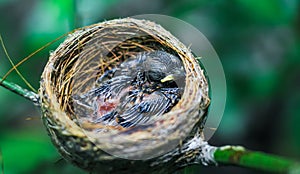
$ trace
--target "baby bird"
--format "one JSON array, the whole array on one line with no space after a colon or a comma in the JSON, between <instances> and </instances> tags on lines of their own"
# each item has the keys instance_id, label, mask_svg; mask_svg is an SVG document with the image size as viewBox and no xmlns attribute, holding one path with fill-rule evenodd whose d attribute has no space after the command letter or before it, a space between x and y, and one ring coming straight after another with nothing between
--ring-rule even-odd
<instances>
[{"instance_id":1,"label":"baby bird","mask_svg":"<svg viewBox=\"0 0 300 174\"><path fill-rule=\"evenodd\" d=\"M180 99L185 85L185 72L181 60L176 56L163 51L153 51L151 52L144 52L139 54L134 57L129 58L123 62L117 67L111 70L106 71L97 81L98 86L85 94L81 98L82 101L92 100L92 106L94 109L94 115L96 124L100 122L105 125L114 126L118 126L119 125L126 128L131 127L150 124L153 119L169 111Z\"/></svg>"}]
</instances>

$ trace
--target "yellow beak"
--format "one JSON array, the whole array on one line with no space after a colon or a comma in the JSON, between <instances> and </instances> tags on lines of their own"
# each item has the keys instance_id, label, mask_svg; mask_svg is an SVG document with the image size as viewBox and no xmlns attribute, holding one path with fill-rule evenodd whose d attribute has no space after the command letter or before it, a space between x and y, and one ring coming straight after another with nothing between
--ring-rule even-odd
<instances>
[{"instance_id":1,"label":"yellow beak","mask_svg":"<svg viewBox=\"0 0 300 174\"><path fill-rule=\"evenodd\" d=\"M161 80L162 83L169 81L174 80L174 79L173 75L169 75L167 76L162 79Z\"/></svg>"}]
</instances>

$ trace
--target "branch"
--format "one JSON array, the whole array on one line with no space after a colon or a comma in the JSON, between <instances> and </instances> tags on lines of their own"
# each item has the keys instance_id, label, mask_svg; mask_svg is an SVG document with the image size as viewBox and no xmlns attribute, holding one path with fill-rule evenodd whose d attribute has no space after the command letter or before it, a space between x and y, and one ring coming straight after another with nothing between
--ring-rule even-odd
<instances>
[{"instance_id":1,"label":"branch","mask_svg":"<svg viewBox=\"0 0 300 174\"><path fill-rule=\"evenodd\" d=\"M231 165L264 171L276 173L288 173L293 174L300 173L300 163L296 161L291 160L281 157L260 152L252 151L248 150L241 146L229 146L215 147L210 145L205 141L201 137L198 133L193 138L186 142L180 147L177 148L162 156L151 165L165 167L168 162L173 161L176 168L182 168L191 165L197 164L201 164L205 166L212 165L216 166L221 165Z\"/></svg>"},{"instance_id":2,"label":"branch","mask_svg":"<svg viewBox=\"0 0 300 174\"><path fill-rule=\"evenodd\" d=\"M277 156L264 153L247 150L244 148L240 146L225 146L217 148L213 155L216 162L220 164L226 164L233 165L250 168L266 171L272 172L285 173L299 173L300 171L300 163L292 160L287 159Z\"/></svg>"},{"instance_id":3,"label":"branch","mask_svg":"<svg viewBox=\"0 0 300 174\"><path fill-rule=\"evenodd\" d=\"M0 76L0 86L1 86L19 95L20 96L25 98L29 100L35 104L35 105L39 105L39 98L38 94L37 94L33 92L23 88L18 85L11 82L6 81L8 80L3 80Z\"/></svg>"}]
</instances>

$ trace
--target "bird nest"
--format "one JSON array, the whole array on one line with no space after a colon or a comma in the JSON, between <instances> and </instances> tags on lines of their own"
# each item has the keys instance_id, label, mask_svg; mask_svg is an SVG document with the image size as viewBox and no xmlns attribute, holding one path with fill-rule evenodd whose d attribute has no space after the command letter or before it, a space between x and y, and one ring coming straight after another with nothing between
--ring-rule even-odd
<instances>
[{"instance_id":1,"label":"bird nest","mask_svg":"<svg viewBox=\"0 0 300 174\"><path fill-rule=\"evenodd\" d=\"M209 104L208 85L202 70L191 51L166 30L159 25L149 21L127 18L108 21L78 29L73 33L51 54L42 76L40 94L43 113L43 119L54 143L64 157L82 167L87 168L100 162L111 154L110 158L118 157L130 159L147 159L156 157L169 151L187 138L194 130L198 129L200 124L204 120L203 116ZM114 110L114 115L106 115ZM134 99L129 99L128 95L132 95ZM177 81L176 74L181 80Z\"/></svg>"}]
</instances>

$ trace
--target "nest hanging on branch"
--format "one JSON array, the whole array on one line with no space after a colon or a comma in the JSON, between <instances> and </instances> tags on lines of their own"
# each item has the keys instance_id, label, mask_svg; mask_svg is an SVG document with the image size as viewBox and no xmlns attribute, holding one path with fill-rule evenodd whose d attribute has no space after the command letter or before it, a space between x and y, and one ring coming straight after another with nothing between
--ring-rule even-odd
<instances>
[{"instance_id":1,"label":"nest hanging on branch","mask_svg":"<svg viewBox=\"0 0 300 174\"><path fill-rule=\"evenodd\" d=\"M184 154L178 153L185 142L189 141L193 135L201 136L206 111L209 104L208 85L202 70L191 51L171 34L159 25L149 21L126 18L104 22L78 29L67 38L51 55L42 75L41 86L39 91L44 123L54 143L63 157L74 164L82 168L95 173L108 172L115 173L128 172L139 173L143 170L160 172L173 171L176 163L181 162L185 159Z\"/></svg>"}]
</instances>

